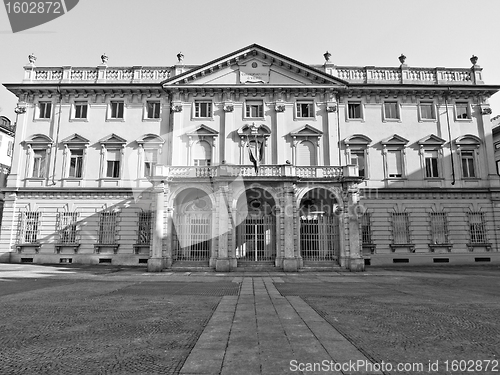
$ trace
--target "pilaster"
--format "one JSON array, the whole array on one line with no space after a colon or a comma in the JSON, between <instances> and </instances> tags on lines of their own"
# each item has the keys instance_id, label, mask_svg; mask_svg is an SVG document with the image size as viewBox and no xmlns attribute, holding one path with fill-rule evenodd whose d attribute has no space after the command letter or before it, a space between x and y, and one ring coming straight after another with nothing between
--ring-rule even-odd
<instances>
[{"instance_id":1,"label":"pilaster","mask_svg":"<svg viewBox=\"0 0 500 375\"><path fill-rule=\"evenodd\" d=\"M165 262L163 256L163 236L164 234L163 227L165 196L165 187L163 182L159 182L154 188L155 202L155 214L154 216L155 220L152 238L152 242L150 258L148 260L148 272L161 272L165 266Z\"/></svg>"},{"instance_id":2,"label":"pilaster","mask_svg":"<svg viewBox=\"0 0 500 375\"><path fill-rule=\"evenodd\" d=\"M217 206L218 220L218 253L215 266L217 272L226 272L230 271L231 267L229 256L229 247L228 234L232 229L230 223L230 211L228 193L228 187L227 182L221 182L217 193L218 197L217 201L218 207Z\"/></svg>"},{"instance_id":3,"label":"pilaster","mask_svg":"<svg viewBox=\"0 0 500 375\"><path fill-rule=\"evenodd\" d=\"M296 253L295 239L296 237L296 214L294 198L295 196L295 192L292 183L286 181L283 186L282 205L282 211L284 238L284 249L283 270L286 272L296 272L299 267L299 260Z\"/></svg>"},{"instance_id":4,"label":"pilaster","mask_svg":"<svg viewBox=\"0 0 500 375\"><path fill-rule=\"evenodd\" d=\"M348 237L349 249L348 268L353 272L357 272L364 271L364 260L361 255L360 234L360 226L357 208L359 204L359 189L354 185L347 190L348 197L347 201L348 205L348 209L346 213L348 216Z\"/></svg>"}]
</instances>

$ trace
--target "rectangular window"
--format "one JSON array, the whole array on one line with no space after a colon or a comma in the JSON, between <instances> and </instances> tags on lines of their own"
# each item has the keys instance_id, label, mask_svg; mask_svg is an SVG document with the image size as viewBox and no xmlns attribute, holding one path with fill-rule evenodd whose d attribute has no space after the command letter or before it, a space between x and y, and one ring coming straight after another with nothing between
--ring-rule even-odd
<instances>
[{"instance_id":1,"label":"rectangular window","mask_svg":"<svg viewBox=\"0 0 500 375\"><path fill-rule=\"evenodd\" d=\"M421 119L426 120L432 120L436 119L434 108L434 104L431 102L420 102L420 111Z\"/></svg>"},{"instance_id":2,"label":"rectangular window","mask_svg":"<svg viewBox=\"0 0 500 375\"><path fill-rule=\"evenodd\" d=\"M197 118L208 118L212 117L212 102L210 101L195 101L195 106L194 117Z\"/></svg>"},{"instance_id":3,"label":"rectangular window","mask_svg":"<svg viewBox=\"0 0 500 375\"><path fill-rule=\"evenodd\" d=\"M117 217L117 212L110 212L106 211L100 213L99 223L98 244L115 244L116 221Z\"/></svg>"},{"instance_id":4,"label":"rectangular window","mask_svg":"<svg viewBox=\"0 0 500 375\"><path fill-rule=\"evenodd\" d=\"M361 107L361 103L357 102L348 102L348 119L361 119L362 117Z\"/></svg>"},{"instance_id":5,"label":"rectangular window","mask_svg":"<svg viewBox=\"0 0 500 375\"><path fill-rule=\"evenodd\" d=\"M20 230L21 228L20 242L25 243L35 243L38 241L40 212L24 212L21 217Z\"/></svg>"},{"instance_id":6,"label":"rectangular window","mask_svg":"<svg viewBox=\"0 0 500 375\"><path fill-rule=\"evenodd\" d=\"M111 110L110 117L112 119L123 119L124 117L124 102L122 101L114 101L110 102L110 112Z\"/></svg>"},{"instance_id":7,"label":"rectangular window","mask_svg":"<svg viewBox=\"0 0 500 375\"><path fill-rule=\"evenodd\" d=\"M410 244L410 231L409 214L405 212L400 213L395 211L392 215L392 222L393 244Z\"/></svg>"},{"instance_id":8,"label":"rectangular window","mask_svg":"<svg viewBox=\"0 0 500 375\"><path fill-rule=\"evenodd\" d=\"M354 164L358 166L359 174L360 177L366 177L366 172L365 155L365 151L363 150L351 150L351 164Z\"/></svg>"},{"instance_id":9,"label":"rectangular window","mask_svg":"<svg viewBox=\"0 0 500 375\"><path fill-rule=\"evenodd\" d=\"M72 244L77 243L77 230L78 212L60 212L57 219L58 221L58 225L59 243L66 244Z\"/></svg>"},{"instance_id":10,"label":"rectangular window","mask_svg":"<svg viewBox=\"0 0 500 375\"><path fill-rule=\"evenodd\" d=\"M68 177L75 178L80 178L82 177L83 165L83 150L71 150L69 170Z\"/></svg>"},{"instance_id":11,"label":"rectangular window","mask_svg":"<svg viewBox=\"0 0 500 375\"><path fill-rule=\"evenodd\" d=\"M152 211L143 211L139 213L138 238L137 243L142 245L146 245L151 244L151 240L152 218L153 218Z\"/></svg>"},{"instance_id":12,"label":"rectangular window","mask_svg":"<svg viewBox=\"0 0 500 375\"><path fill-rule=\"evenodd\" d=\"M150 119L159 119L160 117L160 102L158 101L148 101L147 104L147 118Z\"/></svg>"},{"instance_id":13,"label":"rectangular window","mask_svg":"<svg viewBox=\"0 0 500 375\"><path fill-rule=\"evenodd\" d=\"M46 150L34 150L33 155L33 163L32 176L30 177L37 178L45 178L46 176Z\"/></svg>"},{"instance_id":14,"label":"rectangular window","mask_svg":"<svg viewBox=\"0 0 500 375\"><path fill-rule=\"evenodd\" d=\"M296 103L296 113L297 117L302 118L309 118L314 117L314 103L311 101L301 101Z\"/></svg>"},{"instance_id":15,"label":"rectangular window","mask_svg":"<svg viewBox=\"0 0 500 375\"><path fill-rule=\"evenodd\" d=\"M259 100L255 100L257 101L246 101L245 104L245 117L250 118L264 117L263 116L263 101Z\"/></svg>"},{"instance_id":16,"label":"rectangular window","mask_svg":"<svg viewBox=\"0 0 500 375\"><path fill-rule=\"evenodd\" d=\"M13 145L14 147L13 141L9 141L8 144L7 154L8 156L12 156L13 154Z\"/></svg>"},{"instance_id":17,"label":"rectangular window","mask_svg":"<svg viewBox=\"0 0 500 375\"><path fill-rule=\"evenodd\" d=\"M475 168L474 155L474 151L462 151L461 154L462 174L463 178L475 178L476 176Z\"/></svg>"},{"instance_id":18,"label":"rectangular window","mask_svg":"<svg viewBox=\"0 0 500 375\"><path fill-rule=\"evenodd\" d=\"M120 176L120 167L121 151L117 150L107 150L107 158L106 163L107 161L106 177L111 178L119 178Z\"/></svg>"},{"instance_id":19,"label":"rectangular window","mask_svg":"<svg viewBox=\"0 0 500 375\"><path fill-rule=\"evenodd\" d=\"M443 212L439 213L430 213L431 229L431 244L449 244L448 237L448 231L447 218L446 213Z\"/></svg>"},{"instance_id":20,"label":"rectangular window","mask_svg":"<svg viewBox=\"0 0 500 375\"><path fill-rule=\"evenodd\" d=\"M154 172L154 167L157 163L157 151L155 150L145 150L144 155L144 177L152 177Z\"/></svg>"},{"instance_id":21,"label":"rectangular window","mask_svg":"<svg viewBox=\"0 0 500 375\"><path fill-rule=\"evenodd\" d=\"M362 244L365 245L373 244L372 238L371 221L371 213L367 212L365 212L361 217L361 228L362 240Z\"/></svg>"},{"instance_id":22,"label":"rectangular window","mask_svg":"<svg viewBox=\"0 0 500 375\"><path fill-rule=\"evenodd\" d=\"M400 119L398 102L384 102L384 118L392 120L396 119Z\"/></svg>"},{"instance_id":23,"label":"rectangular window","mask_svg":"<svg viewBox=\"0 0 500 375\"><path fill-rule=\"evenodd\" d=\"M455 106L456 114L456 118L459 119L470 119L469 107L467 102L456 102Z\"/></svg>"},{"instance_id":24,"label":"rectangular window","mask_svg":"<svg viewBox=\"0 0 500 375\"><path fill-rule=\"evenodd\" d=\"M49 119L51 118L52 104L51 102L39 102L38 106L39 111L39 115L38 118L41 119Z\"/></svg>"},{"instance_id":25,"label":"rectangular window","mask_svg":"<svg viewBox=\"0 0 500 375\"><path fill-rule=\"evenodd\" d=\"M438 152L436 151L425 151L424 153L425 167L425 174L426 178L434 178L439 177L438 164Z\"/></svg>"},{"instance_id":26,"label":"rectangular window","mask_svg":"<svg viewBox=\"0 0 500 375\"><path fill-rule=\"evenodd\" d=\"M402 154L401 150L388 150L387 153L387 163L388 177L391 178L399 178L403 177L403 171Z\"/></svg>"},{"instance_id":27,"label":"rectangular window","mask_svg":"<svg viewBox=\"0 0 500 375\"><path fill-rule=\"evenodd\" d=\"M484 214L481 212L467 212L469 227L469 235L471 244L478 243L487 243L486 231L484 218Z\"/></svg>"},{"instance_id":28,"label":"rectangular window","mask_svg":"<svg viewBox=\"0 0 500 375\"><path fill-rule=\"evenodd\" d=\"M88 106L88 102L78 101L74 104L75 111L74 116L75 119L87 119Z\"/></svg>"}]
</instances>

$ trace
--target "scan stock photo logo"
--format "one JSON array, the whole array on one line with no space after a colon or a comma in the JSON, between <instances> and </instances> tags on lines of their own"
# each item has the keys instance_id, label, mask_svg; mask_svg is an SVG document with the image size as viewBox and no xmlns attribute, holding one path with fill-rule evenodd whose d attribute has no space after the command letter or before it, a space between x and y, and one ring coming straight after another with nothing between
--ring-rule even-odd
<instances>
[{"instance_id":1,"label":"scan stock photo logo","mask_svg":"<svg viewBox=\"0 0 500 375\"><path fill-rule=\"evenodd\" d=\"M22 31L33 28L53 20L64 15L71 10L78 4L79 0L67 0L45 1L20 1L4 0L5 6L13 33Z\"/></svg>"}]
</instances>

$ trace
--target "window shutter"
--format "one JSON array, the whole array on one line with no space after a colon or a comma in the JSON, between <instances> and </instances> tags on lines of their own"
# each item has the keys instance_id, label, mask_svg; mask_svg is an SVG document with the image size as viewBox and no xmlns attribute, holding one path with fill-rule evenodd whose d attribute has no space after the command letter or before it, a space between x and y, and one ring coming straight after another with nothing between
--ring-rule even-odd
<instances>
[{"instance_id":1,"label":"window shutter","mask_svg":"<svg viewBox=\"0 0 500 375\"><path fill-rule=\"evenodd\" d=\"M298 143L296 147L296 165L303 166L317 166L316 159L316 151L314 145L309 141L303 141Z\"/></svg>"}]
</instances>

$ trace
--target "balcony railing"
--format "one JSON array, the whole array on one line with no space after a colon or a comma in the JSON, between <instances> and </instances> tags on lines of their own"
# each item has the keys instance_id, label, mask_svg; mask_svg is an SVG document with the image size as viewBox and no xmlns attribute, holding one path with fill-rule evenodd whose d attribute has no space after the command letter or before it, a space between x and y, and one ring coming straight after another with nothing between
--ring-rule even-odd
<instances>
[{"instance_id":1,"label":"balcony railing","mask_svg":"<svg viewBox=\"0 0 500 375\"><path fill-rule=\"evenodd\" d=\"M338 179L344 177L359 177L357 165L337 166L303 166L281 165L261 165L257 174L253 166L249 165L230 165L208 166L169 166L157 165L155 171L155 177L188 178L202 178L225 177L273 177L277 178L282 177L317 178Z\"/></svg>"}]
</instances>

